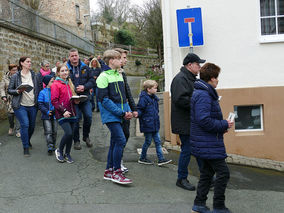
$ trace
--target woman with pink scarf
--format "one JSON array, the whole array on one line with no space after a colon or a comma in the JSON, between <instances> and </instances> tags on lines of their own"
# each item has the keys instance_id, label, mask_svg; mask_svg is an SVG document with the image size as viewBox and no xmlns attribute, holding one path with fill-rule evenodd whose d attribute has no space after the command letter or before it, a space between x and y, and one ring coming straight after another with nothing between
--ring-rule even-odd
<instances>
[{"instance_id":1,"label":"woman with pink scarf","mask_svg":"<svg viewBox=\"0 0 284 213\"><path fill-rule=\"evenodd\" d=\"M40 91L44 88L47 86L42 82L43 77L47 75L50 75L55 78L55 73L51 71L50 67L50 63L46 60L45 59L42 63L41 61L41 67L40 71L37 75L38 83Z\"/></svg>"}]
</instances>

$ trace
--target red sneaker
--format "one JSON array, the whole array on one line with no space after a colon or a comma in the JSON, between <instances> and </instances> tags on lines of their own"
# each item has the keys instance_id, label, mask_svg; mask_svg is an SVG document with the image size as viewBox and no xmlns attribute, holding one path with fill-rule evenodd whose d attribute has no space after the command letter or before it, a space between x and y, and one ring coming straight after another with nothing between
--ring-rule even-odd
<instances>
[{"instance_id":1,"label":"red sneaker","mask_svg":"<svg viewBox=\"0 0 284 213\"><path fill-rule=\"evenodd\" d=\"M112 181L119 184L131 184L132 182L132 180L128 178L126 178L122 172L122 170L121 169L117 169L119 170L114 171L112 177Z\"/></svg>"},{"instance_id":2,"label":"red sneaker","mask_svg":"<svg viewBox=\"0 0 284 213\"><path fill-rule=\"evenodd\" d=\"M107 169L106 169L104 173L104 179L107 180L112 180L113 173L113 169L111 168Z\"/></svg>"}]
</instances>

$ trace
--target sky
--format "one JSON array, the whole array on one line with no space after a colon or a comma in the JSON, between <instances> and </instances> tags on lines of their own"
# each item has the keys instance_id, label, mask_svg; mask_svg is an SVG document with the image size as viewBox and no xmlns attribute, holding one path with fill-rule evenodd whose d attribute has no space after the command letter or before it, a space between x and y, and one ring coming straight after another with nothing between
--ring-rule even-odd
<instances>
[{"instance_id":1,"label":"sky","mask_svg":"<svg viewBox=\"0 0 284 213\"><path fill-rule=\"evenodd\" d=\"M89 0L90 4L90 8L91 12L94 11L96 11L97 3L98 0ZM134 4L141 6L145 3L143 2L147 2L149 0L130 0L131 3ZM122 1L124 0L120 0Z\"/></svg>"}]
</instances>

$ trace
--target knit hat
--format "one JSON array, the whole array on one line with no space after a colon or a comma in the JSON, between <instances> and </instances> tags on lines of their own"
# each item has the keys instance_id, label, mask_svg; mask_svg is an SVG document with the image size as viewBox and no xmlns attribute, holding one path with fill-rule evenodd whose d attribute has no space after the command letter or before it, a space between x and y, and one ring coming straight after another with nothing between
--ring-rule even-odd
<instances>
[{"instance_id":1,"label":"knit hat","mask_svg":"<svg viewBox=\"0 0 284 213\"><path fill-rule=\"evenodd\" d=\"M45 85L49 85L48 84L53 77L54 76L49 75L45 75L43 78L43 80L42 80Z\"/></svg>"}]
</instances>

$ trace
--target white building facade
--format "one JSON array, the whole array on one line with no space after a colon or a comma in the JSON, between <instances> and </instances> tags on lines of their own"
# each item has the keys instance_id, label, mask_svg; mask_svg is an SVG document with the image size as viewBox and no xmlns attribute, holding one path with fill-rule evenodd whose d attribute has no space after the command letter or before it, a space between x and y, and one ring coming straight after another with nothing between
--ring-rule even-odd
<instances>
[{"instance_id":1,"label":"white building facade","mask_svg":"<svg viewBox=\"0 0 284 213\"><path fill-rule=\"evenodd\" d=\"M218 89L219 95L223 96L221 103L224 116L231 111L235 111L237 115L236 128L226 135L227 150L233 154L238 154L250 157L265 158L284 162L284 155L277 151L277 149L284 150L284 138L283 129L280 119L284 120L284 67L284 0L241 0L237 1L227 0L217 0L213 1L203 0L161 0L163 21L165 69L165 90L169 92L171 82L174 76L179 72L183 59L189 51L189 48L180 48L178 42L176 10L181 9L201 7L202 13L204 45L195 47L192 51L208 62L214 63L221 67ZM253 119L252 123L245 126L241 125L246 118L241 118L242 107ZM251 147L251 151L244 150L244 147Z\"/></svg>"}]
</instances>

